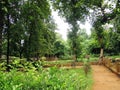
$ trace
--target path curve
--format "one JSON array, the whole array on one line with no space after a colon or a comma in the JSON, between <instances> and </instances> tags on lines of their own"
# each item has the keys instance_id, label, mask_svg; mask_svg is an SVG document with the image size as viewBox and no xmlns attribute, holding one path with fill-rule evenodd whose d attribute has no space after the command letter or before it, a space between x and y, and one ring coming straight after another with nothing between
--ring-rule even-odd
<instances>
[{"instance_id":1,"label":"path curve","mask_svg":"<svg viewBox=\"0 0 120 90\"><path fill-rule=\"evenodd\" d=\"M120 77L119 77L106 68L106 67L98 65L94 65L92 66L93 72L93 76L94 82L92 90L120 90Z\"/></svg>"}]
</instances>

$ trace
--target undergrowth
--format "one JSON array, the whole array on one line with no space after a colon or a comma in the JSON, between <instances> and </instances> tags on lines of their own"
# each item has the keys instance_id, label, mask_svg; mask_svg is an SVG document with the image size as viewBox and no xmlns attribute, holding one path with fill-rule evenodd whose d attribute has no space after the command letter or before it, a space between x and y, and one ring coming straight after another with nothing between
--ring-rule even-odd
<instances>
[{"instance_id":1,"label":"undergrowth","mask_svg":"<svg viewBox=\"0 0 120 90\"><path fill-rule=\"evenodd\" d=\"M92 84L92 76L90 71L87 75L87 78L83 69L83 68L78 69L72 68L74 69L66 69L54 67L48 68L43 68L41 65L43 64L40 62L35 63L27 62L21 62L18 60L19 61L15 61L10 65L11 69L10 72L6 72L4 68L5 68L3 63L1 63L0 68L1 68L0 73L0 90L90 90L90 88ZM21 70L22 69L24 70Z\"/></svg>"}]
</instances>

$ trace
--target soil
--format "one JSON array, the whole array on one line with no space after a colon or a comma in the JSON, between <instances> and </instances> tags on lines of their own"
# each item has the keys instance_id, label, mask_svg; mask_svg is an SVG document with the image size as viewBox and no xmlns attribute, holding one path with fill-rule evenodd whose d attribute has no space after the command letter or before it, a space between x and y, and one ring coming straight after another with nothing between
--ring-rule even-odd
<instances>
[{"instance_id":1,"label":"soil","mask_svg":"<svg viewBox=\"0 0 120 90\"><path fill-rule=\"evenodd\" d=\"M93 85L92 90L120 90L120 77L119 77L114 73L112 73L109 69L104 66L100 65L92 65L93 77L94 82ZM83 66L70 67L72 66L68 67L69 66L65 67L61 67L64 68L68 68L66 69L75 68L80 68Z\"/></svg>"},{"instance_id":2,"label":"soil","mask_svg":"<svg viewBox=\"0 0 120 90\"><path fill-rule=\"evenodd\" d=\"M119 77L115 74L110 71L110 70L103 66L97 65L92 65L93 73L93 77L94 81L93 85L92 90L120 90L120 77Z\"/></svg>"}]
</instances>

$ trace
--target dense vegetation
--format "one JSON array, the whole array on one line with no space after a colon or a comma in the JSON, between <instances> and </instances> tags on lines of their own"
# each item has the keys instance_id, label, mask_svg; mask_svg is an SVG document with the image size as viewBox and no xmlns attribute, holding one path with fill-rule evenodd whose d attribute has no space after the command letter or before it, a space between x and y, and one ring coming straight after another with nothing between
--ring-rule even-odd
<instances>
[{"instance_id":1,"label":"dense vegetation","mask_svg":"<svg viewBox=\"0 0 120 90\"><path fill-rule=\"evenodd\" d=\"M32 71L32 70L28 72L24 73L13 70L9 73L6 73L0 72L0 79L1 77L0 81L1 85L0 83L0 90L29 90L27 89L32 90L64 90L62 89L67 90L89 90L89 89L91 85L92 79L91 81L91 77L90 75L87 79L84 75L84 73L81 69L69 70L61 69L49 68L51 69L42 70L38 72Z\"/></svg>"},{"instance_id":2,"label":"dense vegetation","mask_svg":"<svg viewBox=\"0 0 120 90\"><path fill-rule=\"evenodd\" d=\"M96 1L90 0L89 1L83 0L84 1L78 0L72 0L68 1L58 0L4 0L6 1L2 0L0 2L0 10L1 14L0 19L1 17L0 26L0 57L5 54L7 57L7 64L9 64L9 56L16 56L22 58L22 57L27 58L28 61L33 60L33 58L36 60L41 59L39 58L43 56L48 57L56 57L64 59L68 59L66 58L72 59L73 56L75 61L77 61L77 57L78 58L82 56L82 55L89 54L99 54L101 48L101 51L102 49L101 55L103 51L104 50L106 54L119 54L120 49L119 45L120 45L119 35L120 37L119 30L119 21L120 5L119 0L111 1L113 0L108 0L104 1L100 0ZM51 14L51 9L50 5L52 5L55 10L58 10L60 16L65 17L66 23L67 21L70 26L70 30L68 32L68 40L63 42L62 38L58 35L55 31L57 27ZM85 31L80 28L79 23L83 23L87 20L89 20L93 27L91 35L87 35ZM110 24L111 25L113 26L109 28Z\"/></svg>"},{"instance_id":3,"label":"dense vegetation","mask_svg":"<svg viewBox=\"0 0 120 90\"><path fill-rule=\"evenodd\" d=\"M101 53L102 55L103 54L103 50L104 48L106 53L110 52L110 54L119 54L120 49L119 46L120 45L119 38L120 34L119 33L119 25L118 27L119 20L120 10L119 12L120 6L120 1L118 0L113 0L115 1L109 0L98 0L96 1L92 0L86 1L88 0L72 0L65 2L67 1L59 0L52 0L54 8L58 10L61 16L65 17L67 22L71 25L71 29L68 34L68 39L70 39L71 44L71 48L73 52L73 53L76 57L77 58L79 54L78 50L80 50L79 47L81 43L79 43L79 22L83 23L88 17L88 19L91 23L93 27L92 34L90 37L90 39L88 45L90 52L88 53L93 53L98 54L100 51L101 48ZM106 24L113 25L113 27L109 28ZM116 19L117 17L117 21ZM82 46L81 48L83 48Z\"/></svg>"},{"instance_id":4,"label":"dense vegetation","mask_svg":"<svg viewBox=\"0 0 120 90\"><path fill-rule=\"evenodd\" d=\"M86 61L83 58L87 55L91 55L94 59L94 56L100 57L101 61L104 55L120 55L120 25L119 27L120 21L120 0L61 0L0 0L0 68L0 90L25 90L29 89L33 90L37 90L41 89L46 90L65 90L63 89L72 90L85 90L91 83L90 77L85 77L82 69L70 70L58 69L54 68L44 69L42 60L52 60L56 59L80 61ZM51 13L53 9L57 11L61 17L63 17L65 21L69 24L70 29L68 31L68 38L65 42L61 37L59 33L56 33L57 26ZM91 31L91 35L87 35L86 31L80 27L80 23L84 23L86 22L91 23L92 27Z\"/></svg>"},{"instance_id":5,"label":"dense vegetation","mask_svg":"<svg viewBox=\"0 0 120 90\"><path fill-rule=\"evenodd\" d=\"M80 69L61 69L56 67L46 68L42 68L42 64L43 65L41 61L33 62L34 63L28 62L23 61L25 60L19 60L15 59L13 63L11 64L11 68L10 72L2 72L5 70L4 63L2 64L0 64L0 70L1 68L0 75L0 90L64 90L89 90L91 87L92 83L92 79L91 72L88 73L87 76L82 68Z\"/></svg>"}]
</instances>

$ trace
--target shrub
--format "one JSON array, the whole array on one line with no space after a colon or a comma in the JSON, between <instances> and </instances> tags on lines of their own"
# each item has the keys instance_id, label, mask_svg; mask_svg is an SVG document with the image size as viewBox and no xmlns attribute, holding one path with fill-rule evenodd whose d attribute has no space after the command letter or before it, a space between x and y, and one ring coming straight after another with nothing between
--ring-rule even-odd
<instances>
[{"instance_id":1,"label":"shrub","mask_svg":"<svg viewBox=\"0 0 120 90\"><path fill-rule=\"evenodd\" d=\"M88 90L90 87L92 81L91 78L91 74L88 75L88 77L85 77L83 69L59 69L55 67L51 67L53 68L41 69L40 71L36 71L33 69L28 70L28 72L24 72L16 71L15 69L10 71L11 72L0 72L0 90Z\"/></svg>"}]
</instances>

